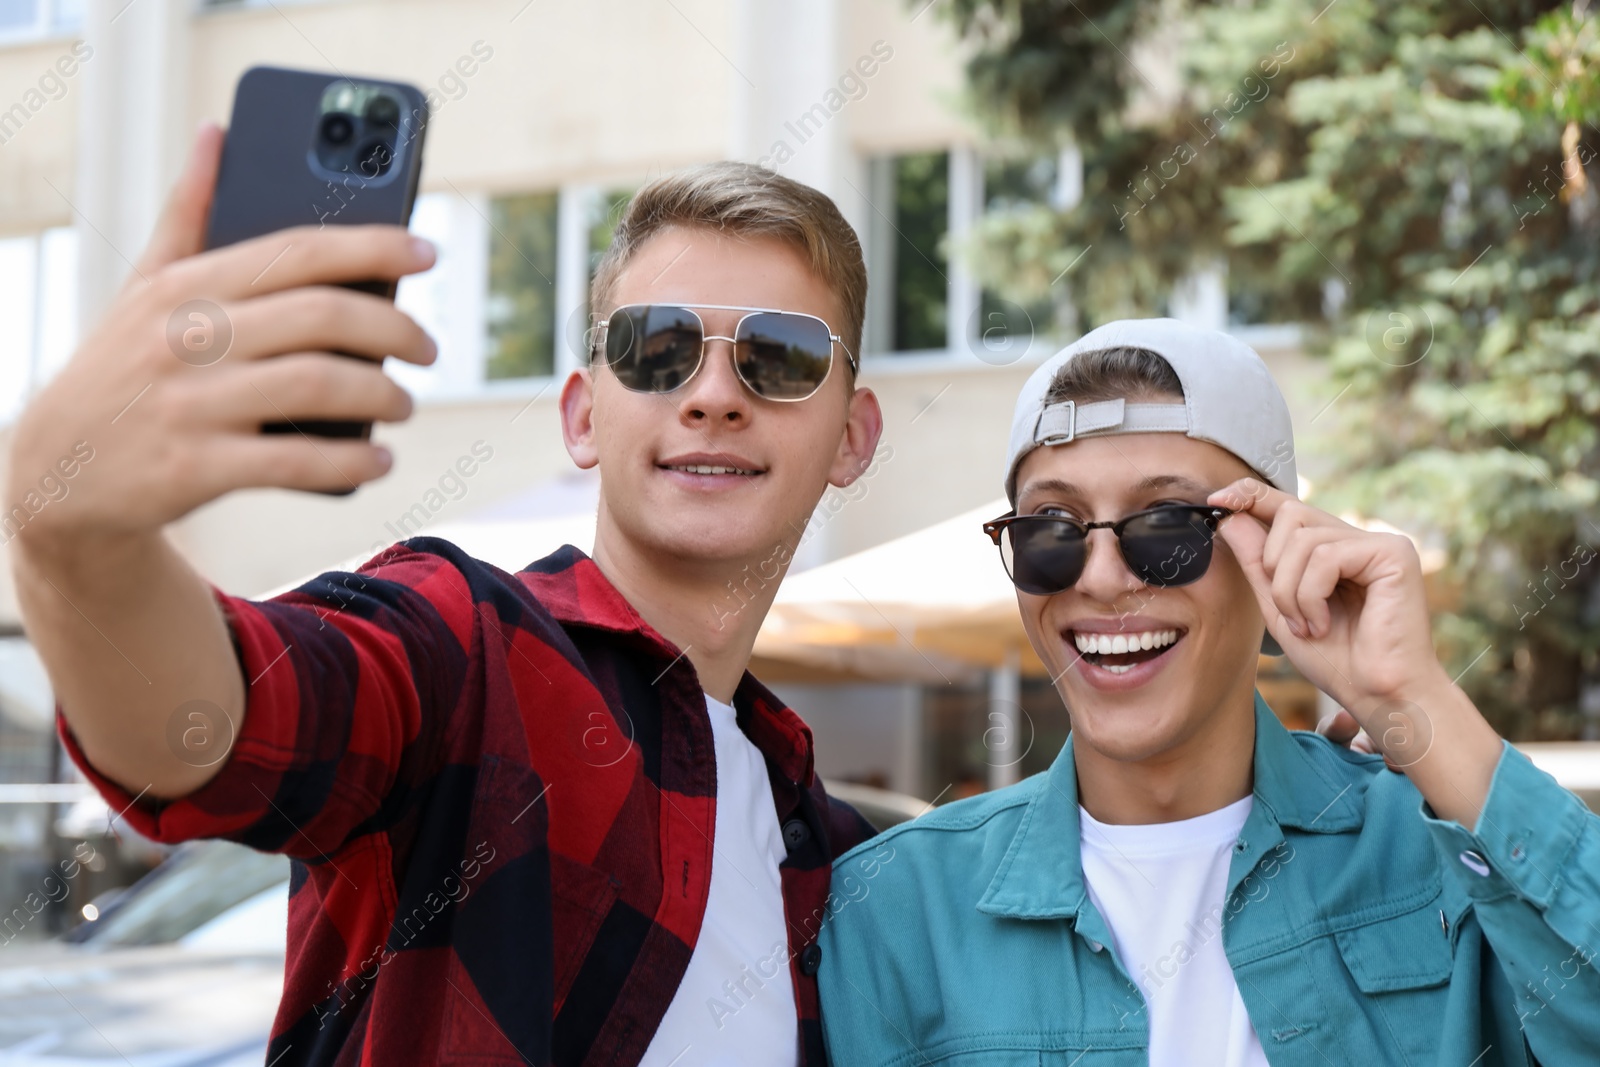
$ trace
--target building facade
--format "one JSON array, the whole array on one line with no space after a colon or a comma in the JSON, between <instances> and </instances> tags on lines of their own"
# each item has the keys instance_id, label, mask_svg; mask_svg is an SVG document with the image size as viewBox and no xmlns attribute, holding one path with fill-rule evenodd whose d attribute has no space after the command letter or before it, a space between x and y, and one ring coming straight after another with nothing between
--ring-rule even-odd
<instances>
[{"instance_id":1,"label":"building facade","mask_svg":"<svg viewBox=\"0 0 1600 1067\"><path fill-rule=\"evenodd\" d=\"M200 119L227 123L235 81L258 63L404 80L426 91L432 106L414 228L439 243L439 265L402 284L399 299L441 342L436 366L393 370L419 401L410 421L377 430L397 456L392 474L345 499L272 491L242 492L194 513L171 532L203 573L229 592L257 594L431 526L502 506L572 471L560 439L556 401L561 382L582 356L587 283L620 204L642 181L683 166L729 157L763 163L829 193L862 237L872 277L862 379L883 401L886 450L865 491L833 503L796 565L830 561L999 498L1006 428L1020 383L1062 341L1048 321L981 289L956 252L980 211L1002 198L1031 197L1069 205L1081 194L1081 166L1075 157L1018 158L990 145L962 114L962 49L927 0L587 0L286 0L196 4L193 0L16 0L0 6L0 444L27 398L52 376L130 273ZM961 757L924 751L951 714L905 686L848 691L800 686L786 691L818 728L824 772L872 780L929 797L965 767ZM1245 330L1285 384L1299 426L1315 412L1314 369L1298 351L1293 329ZM49 710L39 677L19 668L0 681L0 712L37 727ZM1173 313L1222 327L1228 323L1226 287L1212 274L1173 296ZM21 641L8 567L0 568L0 630ZM471 478L448 477L460 457L487 452Z\"/></svg>"}]
</instances>

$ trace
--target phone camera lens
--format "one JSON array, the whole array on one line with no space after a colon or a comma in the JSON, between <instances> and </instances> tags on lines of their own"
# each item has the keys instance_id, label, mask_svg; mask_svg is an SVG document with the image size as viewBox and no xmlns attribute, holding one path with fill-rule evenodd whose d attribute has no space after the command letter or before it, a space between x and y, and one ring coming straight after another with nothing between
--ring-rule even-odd
<instances>
[{"instance_id":1,"label":"phone camera lens","mask_svg":"<svg viewBox=\"0 0 1600 1067\"><path fill-rule=\"evenodd\" d=\"M333 112L326 115L322 120L321 129L322 138L329 144L342 145L348 142L354 134L354 121L351 115L341 112Z\"/></svg>"},{"instance_id":2,"label":"phone camera lens","mask_svg":"<svg viewBox=\"0 0 1600 1067\"><path fill-rule=\"evenodd\" d=\"M377 139L367 143L358 151L357 166L360 175L369 178L374 178L386 172L394 161L394 148L387 140Z\"/></svg>"},{"instance_id":3,"label":"phone camera lens","mask_svg":"<svg viewBox=\"0 0 1600 1067\"><path fill-rule=\"evenodd\" d=\"M376 96L369 103L366 109L365 116L368 122L377 126L393 128L397 127L400 115L400 108L396 101L389 96Z\"/></svg>"}]
</instances>

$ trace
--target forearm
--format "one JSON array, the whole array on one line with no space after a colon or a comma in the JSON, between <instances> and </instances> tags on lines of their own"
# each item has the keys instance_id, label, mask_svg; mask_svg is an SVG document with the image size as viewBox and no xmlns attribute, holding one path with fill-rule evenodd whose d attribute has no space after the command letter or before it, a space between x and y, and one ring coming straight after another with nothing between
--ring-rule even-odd
<instances>
[{"instance_id":1,"label":"forearm","mask_svg":"<svg viewBox=\"0 0 1600 1067\"><path fill-rule=\"evenodd\" d=\"M1388 715L1380 712L1376 725L1380 747L1389 744L1384 732L1404 731L1399 747L1404 772L1440 818L1455 821L1468 828L1476 827L1502 752L1502 740L1462 690L1441 669L1403 699L1384 703Z\"/></svg>"},{"instance_id":2,"label":"forearm","mask_svg":"<svg viewBox=\"0 0 1600 1067\"><path fill-rule=\"evenodd\" d=\"M191 793L209 781L222 766L227 745L238 735L244 712L245 684L222 613L204 579L178 554L158 530L143 534L119 534L68 545L58 538L18 537L12 544L18 599L27 631L47 669L63 714L94 767L135 794L169 799Z\"/></svg>"}]
</instances>

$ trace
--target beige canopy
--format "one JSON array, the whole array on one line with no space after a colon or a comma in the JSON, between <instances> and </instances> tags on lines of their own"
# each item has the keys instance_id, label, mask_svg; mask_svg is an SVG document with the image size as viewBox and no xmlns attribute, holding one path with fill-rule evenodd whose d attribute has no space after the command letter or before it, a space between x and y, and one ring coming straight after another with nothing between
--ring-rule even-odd
<instances>
[{"instance_id":1,"label":"beige canopy","mask_svg":"<svg viewBox=\"0 0 1600 1067\"><path fill-rule=\"evenodd\" d=\"M856 554L787 577L756 640L755 653L759 660L778 661L861 677L936 682L1016 663L1027 673L1043 673L1043 666L1030 648L1019 618L1015 593L992 543L980 524L1009 510L1002 499Z\"/></svg>"}]
</instances>

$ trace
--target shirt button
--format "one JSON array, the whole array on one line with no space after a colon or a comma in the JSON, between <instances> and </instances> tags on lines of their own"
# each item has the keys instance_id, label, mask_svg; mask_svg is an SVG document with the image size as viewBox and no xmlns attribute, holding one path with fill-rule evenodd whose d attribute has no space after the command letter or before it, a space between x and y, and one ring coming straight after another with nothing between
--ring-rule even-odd
<instances>
[{"instance_id":1,"label":"shirt button","mask_svg":"<svg viewBox=\"0 0 1600 1067\"><path fill-rule=\"evenodd\" d=\"M1101 942L1090 940L1089 945L1091 952L1098 953L1102 951L1104 946Z\"/></svg>"},{"instance_id":2,"label":"shirt button","mask_svg":"<svg viewBox=\"0 0 1600 1067\"><path fill-rule=\"evenodd\" d=\"M1461 852L1458 858L1462 864L1480 876L1487 877L1491 872L1487 861L1476 851L1466 850Z\"/></svg>"},{"instance_id":3,"label":"shirt button","mask_svg":"<svg viewBox=\"0 0 1600 1067\"><path fill-rule=\"evenodd\" d=\"M782 829L783 837L788 850L793 851L808 842L811 836L810 829L803 819L793 818L784 823Z\"/></svg>"},{"instance_id":4,"label":"shirt button","mask_svg":"<svg viewBox=\"0 0 1600 1067\"><path fill-rule=\"evenodd\" d=\"M820 967L822 952L820 945L813 943L803 950L800 957L800 970L803 975L809 977L815 976Z\"/></svg>"}]
</instances>

